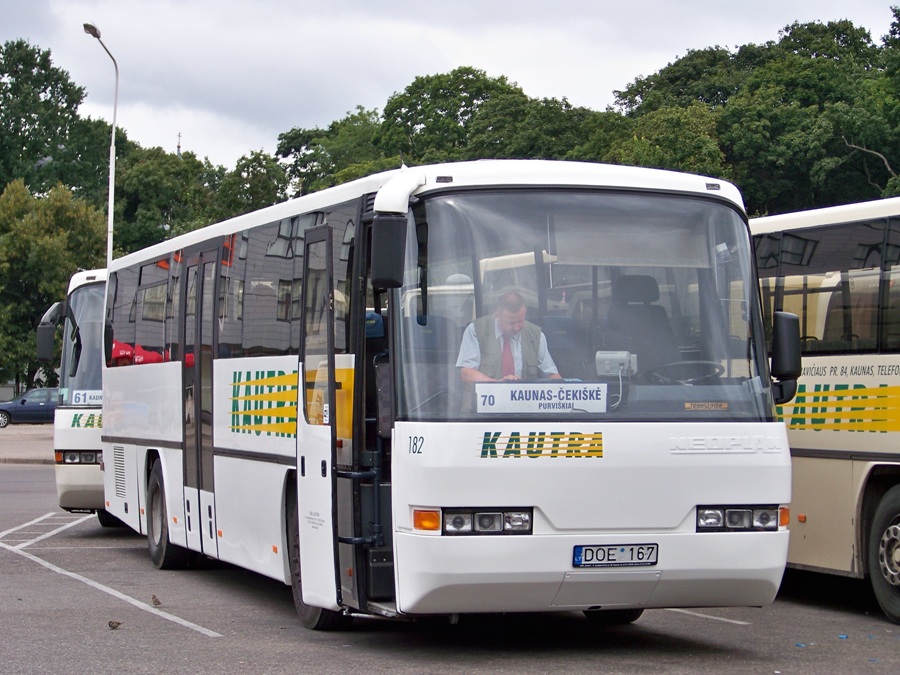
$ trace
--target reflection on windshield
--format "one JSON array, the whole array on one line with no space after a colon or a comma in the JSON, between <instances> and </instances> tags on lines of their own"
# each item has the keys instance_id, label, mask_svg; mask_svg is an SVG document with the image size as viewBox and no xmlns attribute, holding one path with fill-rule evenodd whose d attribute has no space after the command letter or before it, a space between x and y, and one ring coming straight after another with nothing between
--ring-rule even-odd
<instances>
[{"instance_id":1,"label":"reflection on windshield","mask_svg":"<svg viewBox=\"0 0 900 675\"><path fill-rule=\"evenodd\" d=\"M68 309L64 326L60 380L60 405L100 405L102 401L101 373L103 353L103 316L105 283L82 286L73 291L67 302Z\"/></svg>"},{"instance_id":2,"label":"reflection on windshield","mask_svg":"<svg viewBox=\"0 0 900 675\"><path fill-rule=\"evenodd\" d=\"M738 213L722 203L686 197L567 191L499 191L436 197L416 204L407 252L408 275L393 319L399 339L399 414L406 419L483 419L490 415L579 416L633 420L765 419L772 403L755 337L760 334L746 227Z\"/></svg>"}]
</instances>

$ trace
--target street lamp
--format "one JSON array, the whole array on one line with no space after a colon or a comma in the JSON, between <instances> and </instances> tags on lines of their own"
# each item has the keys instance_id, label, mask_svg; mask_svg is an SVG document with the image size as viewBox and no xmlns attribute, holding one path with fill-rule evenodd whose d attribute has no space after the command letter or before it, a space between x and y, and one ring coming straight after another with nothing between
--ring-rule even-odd
<instances>
[{"instance_id":1,"label":"street lamp","mask_svg":"<svg viewBox=\"0 0 900 675\"><path fill-rule=\"evenodd\" d=\"M83 23L84 33L96 38L113 62L115 71L115 88L110 149L108 212L107 237L107 269L112 261L113 243L114 188L115 184L115 149L116 119L119 77L118 66L116 60L101 39L101 32L93 23Z\"/></svg>"}]
</instances>

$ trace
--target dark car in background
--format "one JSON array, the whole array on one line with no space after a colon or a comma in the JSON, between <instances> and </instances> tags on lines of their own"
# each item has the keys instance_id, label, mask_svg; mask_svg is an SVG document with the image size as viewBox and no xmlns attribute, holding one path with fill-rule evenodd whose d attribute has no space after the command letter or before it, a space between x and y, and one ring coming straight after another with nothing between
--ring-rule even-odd
<instances>
[{"instance_id":1,"label":"dark car in background","mask_svg":"<svg viewBox=\"0 0 900 675\"><path fill-rule=\"evenodd\" d=\"M10 401L0 403L0 429L12 423L27 423L36 424L53 422L58 398L58 388L39 388L30 390L16 398Z\"/></svg>"}]
</instances>

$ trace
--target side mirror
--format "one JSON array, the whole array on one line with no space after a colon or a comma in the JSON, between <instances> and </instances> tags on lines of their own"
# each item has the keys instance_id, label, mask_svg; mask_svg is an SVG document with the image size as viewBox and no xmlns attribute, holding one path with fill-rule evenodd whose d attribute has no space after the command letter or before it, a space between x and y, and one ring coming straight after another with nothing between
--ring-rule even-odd
<instances>
[{"instance_id":1,"label":"side mirror","mask_svg":"<svg viewBox=\"0 0 900 675\"><path fill-rule=\"evenodd\" d=\"M57 326L65 316L66 308L66 301L60 301L55 303L45 312L37 329L36 340L36 354L38 362L49 363L54 361L55 334Z\"/></svg>"},{"instance_id":2,"label":"side mirror","mask_svg":"<svg viewBox=\"0 0 900 675\"><path fill-rule=\"evenodd\" d=\"M56 326L52 324L40 324L37 329L36 342L36 354L38 362L46 363L54 362L54 354Z\"/></svg>"},{"instance_id":3,"label":"side mirror","mask_svg":"<svg viewBox=\"0 0 900 675\"><path fill-rule=\"evenodd\" d=\"M798 317L792 313L784 312L774 312L771 370L772 376L778 381L775 386L775 393L776 403L781 404L786 403L793 399L797 388L797 380L801 374L802 370L799 323Z\"/></svg>"},{"instance_id":4,"label":"side mirror","mask_svg":"<svg viewBox=\"0 0 900 675\"><path fill-rule=\"evenodd\" d=\"M393 214L375 214L372 231L371 273L373 288L399 288L403 282L403 275L407 229L407 215Z\"/></svg>"}]
</instances>

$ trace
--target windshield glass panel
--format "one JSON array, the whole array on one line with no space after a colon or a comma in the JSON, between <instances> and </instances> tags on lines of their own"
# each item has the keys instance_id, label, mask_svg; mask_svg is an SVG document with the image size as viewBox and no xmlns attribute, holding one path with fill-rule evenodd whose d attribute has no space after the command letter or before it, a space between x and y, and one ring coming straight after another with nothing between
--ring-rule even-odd
<instances>
[{"instance_id":1,"label":"windshield glass panel","mask_svg":"<svg viewBox=\"0 0 900 675\"><path fill-rule=\"evenodd\" d=\"M506 190L441 195L420 201L412 208L405 283L399 294L399 311L391 312L398 340L398 413L402 419L420 420L558 416L624 420L771 419L772 403L766 368L756 342L761 330L746 227L738 212L720 202L684 196L575 191Z\"/></svg>"},{"instance_id":2,"label":"windshield glass panel","mask_svg":"<svg viewBox=\"0 0 900 675\"><path fill-rule=\"evenodd\" d=\"M102 404L101 372L103 353L103 319L105 283L80 286L70 294L67 304L67 313L64 326L60 377L59 400L60 405L89 405L98 406Z\"/></svg>"}]
</instances>

